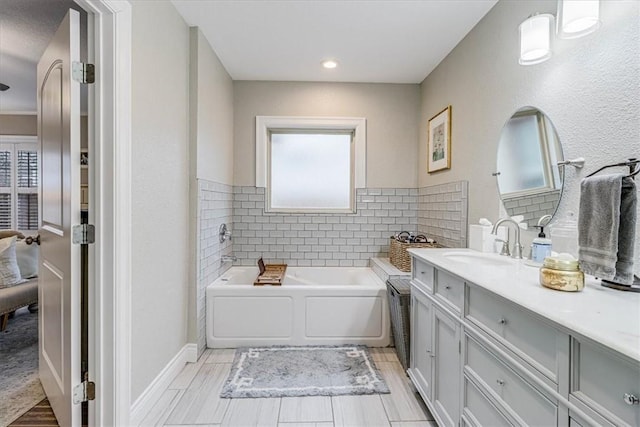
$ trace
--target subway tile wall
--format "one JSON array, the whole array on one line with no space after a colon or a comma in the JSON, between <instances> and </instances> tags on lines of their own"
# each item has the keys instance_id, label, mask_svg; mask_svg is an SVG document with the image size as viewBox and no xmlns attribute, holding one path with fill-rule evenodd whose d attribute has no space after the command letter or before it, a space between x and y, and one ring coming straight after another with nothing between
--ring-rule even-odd
<instances>
[{"instance_id":1,"label":"subway tile wall","mask_svg":"<svg viewBox=\"0 0 640 427\"><path fill-rule=\"evenodd\" d=\"M202 353L206 347L206 333L205 324L206 320L205 293L206 287L231 267L232 263L228 262L221 265L221 255L231 255L233 241L219 242L219 229L221 224L225 223L233 230L232 218L233 214L233 186L200 179L198 183L197 236L197 289L196 296L198 339L198 354Z\"/></svg>"},{"instance_id":2,"label":"subway tile wall","mask_svg":"<svg viewBox=\"0 0 640 427\"><path fill-rule=\"evenodd\" d=\"M264 213L265 189L248 186L238 186L234 188L233 213L233 250L239 265L255 265L258 258L263 257L266 263L286 263L291 266L368 266L370 257L384 257L388 255L389 236L401 231L417 232L418 189L412 188L378 188L358 189L356 193L356 214L294 214Z\"/></svg>"},{"instance_id":3,"label":"subway tile wall","mask_svg":"<svg viewBox=\"0 0 640 427\"><path fill-rule=\"evenodd\" d=\"M419 232L429 237L434 238L437 242L446 247L467 247L468 199L468 181L458 181L449 183L419 188L418 193L418 206L417 219Z\"/></svg>"},{"instance_id":4,"label":"subway tile wall","mask_svg":"<svg viewBox=\"0 0 640 427\"><path fill-rule=\"evenodd\" d=\"M198 350L200 354L206 347L206 329L205 288L231 267L231 263L220 264L221 255L235 255L238 259L235 265L254 265L259 257L270 263L286 263L291 266L370 266L369 258L388 256L389 236L401 231L420 232L448 247L466 247L468 183L464 181L420 188L381 188L358 189L356 193L356 214L292 214L264 213L265 189L248 186L232 186L205 180L198 180L197 258L197 302ZM226 223L233 233L232 240L220 244L218 236L221 223Z\"/></svg>"}]
</instances>

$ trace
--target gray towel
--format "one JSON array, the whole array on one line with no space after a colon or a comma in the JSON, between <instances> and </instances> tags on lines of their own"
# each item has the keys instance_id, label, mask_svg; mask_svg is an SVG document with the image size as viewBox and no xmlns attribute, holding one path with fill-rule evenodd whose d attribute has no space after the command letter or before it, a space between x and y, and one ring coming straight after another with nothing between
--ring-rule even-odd
<instances>
[{"instance_id":1,"label":"gray towel","mask_svg":"<svg viewBox=\"0 0 640 427\"><path fill-rule=\"evenodd\" d=\"M636 188L633 179L621 174L595 176L584 179L581 184L581 191L578 226L579 238L579 256L581 269L586 273L621 284L633 284L633 271L637 202Z\"/></svg>"}]
</instances>

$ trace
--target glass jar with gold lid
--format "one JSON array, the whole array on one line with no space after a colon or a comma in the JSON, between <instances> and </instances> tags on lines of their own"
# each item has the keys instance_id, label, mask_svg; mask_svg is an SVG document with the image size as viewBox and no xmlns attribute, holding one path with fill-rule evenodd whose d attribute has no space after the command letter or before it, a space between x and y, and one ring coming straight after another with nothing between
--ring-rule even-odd
<instances>
[{"instance_id":1,"label":"glass jar with gold lid","mask_svg":"<svg viewBox=\"0 0 640 427\"><path fill-rule=\"evenodd\" d=\"M540 281L541 285L552 289L571 292L580 291L584 288L584 274L579 268L578 260L569 255L563 254L559 256L546 257L540 270Z\"/></svg>"}]
</instances>

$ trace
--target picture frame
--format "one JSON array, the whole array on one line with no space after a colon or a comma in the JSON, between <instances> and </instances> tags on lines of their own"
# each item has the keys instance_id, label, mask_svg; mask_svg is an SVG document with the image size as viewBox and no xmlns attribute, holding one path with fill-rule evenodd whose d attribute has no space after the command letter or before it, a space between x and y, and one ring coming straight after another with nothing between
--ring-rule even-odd
<instances>
[{"instance_id":1,"label":"picture frame","mask_svg":"<svg viewBox=\"0 0 640 427\"><path fill-rule=\"evenodd\" d=\"M86 149L81 149L80 156L80 162L81 168L88 168L89 164L88 150Z\"/></svg>"},{"instance_id":2,"label":"picture frame","mask_svg":"<svg viewBox=\"0 0 640 427\"><path fill-rule=\"evenodd\" d=\"M451 115L452 107L450 105L428 120L428 146L427 155L428 173L431 173L451 168Z\"/></svg>"}]
</instances>

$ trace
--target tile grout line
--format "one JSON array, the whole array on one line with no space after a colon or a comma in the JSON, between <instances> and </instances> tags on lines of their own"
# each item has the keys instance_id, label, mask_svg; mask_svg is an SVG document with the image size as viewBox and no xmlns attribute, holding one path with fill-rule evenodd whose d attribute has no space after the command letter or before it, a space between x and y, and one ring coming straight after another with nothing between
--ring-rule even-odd
<instances>
[{"instance_id":1,"label":"tile grout line","mask_svg":"<svg viewBox=\"0 0 640 427\"><path fill-rule=\"evenodd\" d=\"M391 426L391 420L389 419L389 415L383 401L382 402L381 394L377 394L377 396L379 400L385 414L386 420L387 418L387 423L389 427Z\"/></svg>"},{"instance_id":2,"label":"tile grout line","mask_svg":"<svg viewBox=\"0 0 640 427\"><path fill-rule=\"evenodd\" d=\"M220 424L221 426L224 425L224 422L230 407L231 407L231 405L232 399L229 399L229 403L230 404L226 405L223 415L222 415ZM213 363L213 365L224 365L224 363ZM222 380L223 387L226 382L226 378ZM227 377L228 379L228 375L227 373Z\"/></svg>"},{"instance_id":3,"label":"tile grout line","mask_svg":"<svg viewBox=\"0 0 640 427\"><path fill-rule=\"evenodd\" d=\"M337 422L336 419L335 406L333 400L335 396L331 396L330 399L331 399L332 415L334 427L335 427Z\"/></svg>"}]
</instances>

